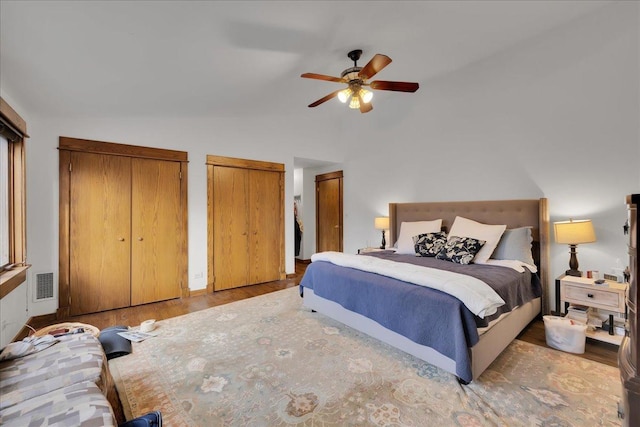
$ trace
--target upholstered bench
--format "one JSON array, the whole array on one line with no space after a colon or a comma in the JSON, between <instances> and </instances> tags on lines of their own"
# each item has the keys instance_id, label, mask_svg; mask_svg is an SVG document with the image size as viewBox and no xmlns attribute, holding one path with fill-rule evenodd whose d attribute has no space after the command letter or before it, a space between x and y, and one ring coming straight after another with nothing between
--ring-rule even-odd
<instances>
[{"instance_id":1,"label":"upholstered bench","mask_svg":"<svg viewBox=\"0 0 640 427\"><path fill-rule=\"evenodd\" d=\"M117 426L111 406L99 388L92 382L83 382L58 389L21 402L0 411L0 424L4 426L77 426Z\"/></svg>"},{"instance_id":2,"label":"upholstered bench","mask_svg":"<svg viewBox=\"0 0 640 427\"><path fill-rule=\"evenodd\" d=\"M11 417L14 421L20 413L28 419L42 415L33 413L40 407L47 411L64 406L63 399L80 397L83 393L79 390L93 384L85 393L88 400L79 399L79 410L85 417L92 412L99 421L94 425L102 425L104 415L101 409L103 403L99 396L91 394L96 389L110 407L109 411L113 426L124 419L115 387L102 346L97 338L92 333L80 333L58 337L60 342L39 352L9 361L0 362L0 424ZM75 407L67 406L68 411L76 411ZM93 422L86 421L87 426ZM29 421L22 425L30 425Z\"/></svg>"}]
</instances>

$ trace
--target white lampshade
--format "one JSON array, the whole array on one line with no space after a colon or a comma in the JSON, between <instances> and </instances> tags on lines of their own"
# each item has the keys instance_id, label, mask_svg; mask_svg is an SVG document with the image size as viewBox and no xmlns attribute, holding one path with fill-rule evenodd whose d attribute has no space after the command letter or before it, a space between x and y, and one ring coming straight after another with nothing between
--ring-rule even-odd
<instances>
[{"instance_id":1,"label":"white lampshade","mask_svg":"<svg viewBox=\"0 0 640 427\"><path fill-rule=\"evenodd\" d=\"M389 218L387 217L376 217L374 223L375 229L381 230L385 230L389 229Z\"/></svg>"},{"instance_id":2,"label":"white lampshade","mask_svg":"<svg viewBox=\"0 0 640 427\"><path fill-rule=\"evenodd\" d=\"M568 220L570 221L554 222L555 240L558 243L574 245L578 244L595 242L596 238L593 226L591 220Z\"/></svg>"}]
</instances>

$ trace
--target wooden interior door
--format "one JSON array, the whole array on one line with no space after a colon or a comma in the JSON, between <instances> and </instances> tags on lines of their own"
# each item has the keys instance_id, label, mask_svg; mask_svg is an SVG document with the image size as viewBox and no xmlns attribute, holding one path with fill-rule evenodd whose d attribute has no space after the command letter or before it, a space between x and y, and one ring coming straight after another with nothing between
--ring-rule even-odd
<instances>
[{"instance_id":1,"label":"wooden interior door","mask_svg":"<svg viewBox=\"0 0 640 427\"><path fill-rule=\"evenodd\" d=\"M283 238L281 225L282 219L283 203L281 199L281 180L282 174L278 172L255 170L249 170L249 203L250 217L249 222L250 226L249 245L250 256L249 279L249 284L261 283L280 279L281 251L280 246Z\"/></svg>"},{"instance_id":2,"label":"wooden interior door","mask_svg":"<svg viewBox=\"0 0 640 427\"><path fill-rule=\"evenodd\" d=\"M131 247L130 224L131 198L131 159L127 157L74 152L70 157L71 162L69 184L69 277L70 315L76 315L130 306L130 251Z\"/></svg>"},{"instance_id":3,"label":"wooden interior door","mask_svg":"<svg viewBox=\"0 0 640 427\"><path fill-rule=\"evenodd\" d=\"M234 167L216 166L213 169L212 210L213 242L213 281L215 290L222 290L242 286L248 284L249 252L249 224L248 195L249 175L248 170Z\"/></svg>"},{"instance_id":4,"label":"wooden interior door","mask_svg":"<svg viewBox=\"0 0 640 427\"><path fill-rule=\"evenodd\" d=\"M316 246L317 252L328 251L343 251L343 175L341 171L316 176Z\"/></svg>"},{"instance_id":5,"label":"wooden interior door","mask_svg":"<svg viewBox=\"0 0 640 427\"><path fill-rule=\"evenodd\" d=\"M131 228L132 232L131 251L132 266L131 275L131 305L135 305L181 297L182 265L180 261L182 254L182 240L180 162L150 159L132 158L132 203Z\"/></svg>"}]
</instances>

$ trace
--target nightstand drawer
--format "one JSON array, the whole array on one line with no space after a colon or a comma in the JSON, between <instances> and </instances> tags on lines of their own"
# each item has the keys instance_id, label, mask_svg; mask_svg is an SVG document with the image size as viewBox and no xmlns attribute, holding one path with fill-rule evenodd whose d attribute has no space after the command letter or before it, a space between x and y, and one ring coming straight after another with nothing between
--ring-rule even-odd
<instances>
[{"instance_id":1,"label":"nightstand drawer","mask_svg":"<svg viewBox=\"0 0 640 427\"><path fill-rule=\"evenodd\" d=\"M564 299L567 301L590 306L596 306L604 308L609 308L613 310L617 310L621 307L624 307L624 299L619 293L595 289L589 289L581 287L571 286L570 284L566 284L564 290Z\"/></svg>"}]
</instances>

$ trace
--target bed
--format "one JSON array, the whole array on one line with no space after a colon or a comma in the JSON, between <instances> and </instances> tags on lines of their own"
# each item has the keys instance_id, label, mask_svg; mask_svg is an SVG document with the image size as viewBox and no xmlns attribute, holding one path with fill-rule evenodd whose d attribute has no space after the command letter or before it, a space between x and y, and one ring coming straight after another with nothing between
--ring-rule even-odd
<instances>
[{"instance_id":1,"label":"bed","mask_svg":"<svg viewBox=\"0 0 640 427\"><path fill-rule=\"evenodd\" d=\"M391 266L400 271L414 271L413 267L404 264L405 260L389 251L365 255L315 253L313 263L308 266L300 285L305 306L402 350L455 375L461 383L466 384L477 378L525 327L542 312L546 312L546 289L548 285L549 244L549 225L547 199L457 202L389 203L390 241L397 242L402 222L412 223L442 219L442 230L450 230L457 216L485 224L501 224L508 230L530 227L532 259L538 271L529 275L531 282L539 284L535 295L525 300L517 300L510 309L498 308L496 313L469 308L469 291L457 291L456 297L437 289L405 283L404 276L388 277L386 272ZM493 280L487 270L498 271L499 275L510 275L508 267L489 265L458 265L445 261L427 259L427 267L438 268L438 262L452 265L453 270L475 278ZM382 310L387 306L393 307L397 300L403 315L392 316ZM324 257L332 255L346 257L344 264L328 262ZM358 263L372 263L372 268L350 265L351 258L359 258ZM343 288L352 287L358 293L348 296L341 295ZM423 319L421 314L410 314L420 310L427 316ZM442 282L447 282L450 276L441 276ZM370 261L371 255L384 260ZM412 256L410 262L421 257ZM387 269L379 272L380 265Z\"/></svg>"}]
</instances>

